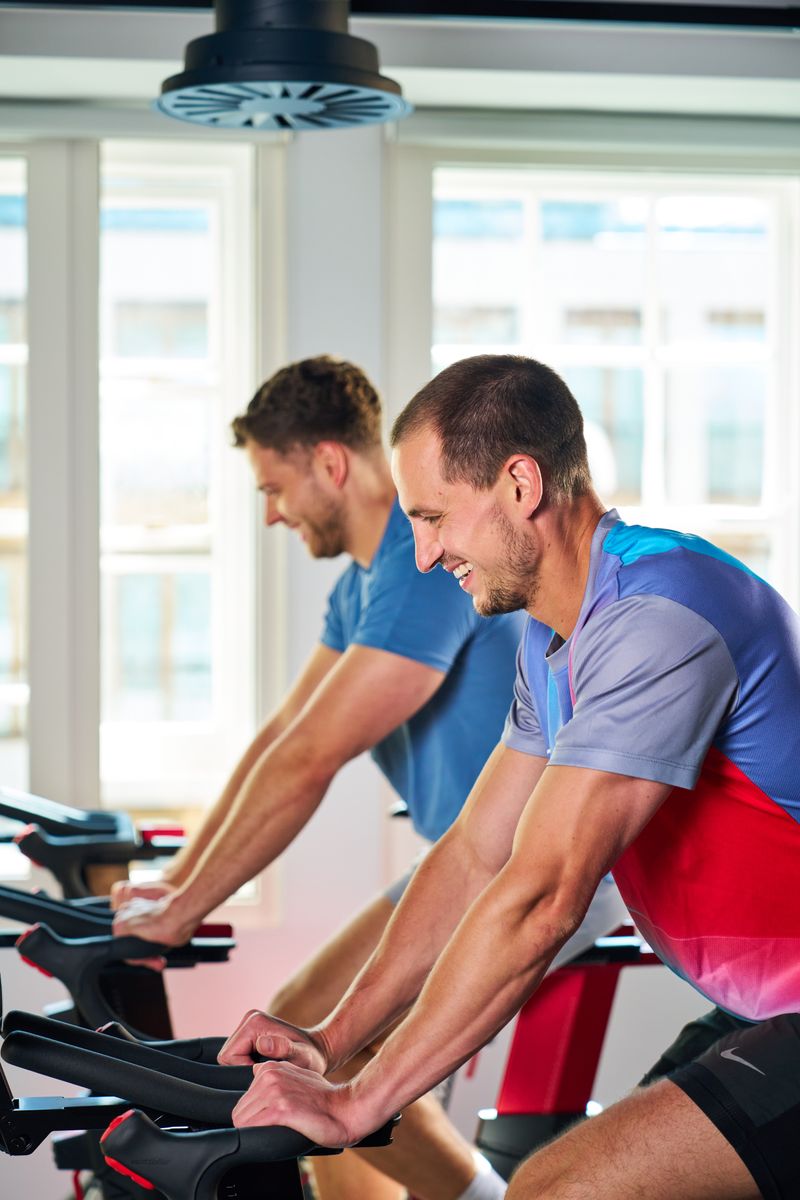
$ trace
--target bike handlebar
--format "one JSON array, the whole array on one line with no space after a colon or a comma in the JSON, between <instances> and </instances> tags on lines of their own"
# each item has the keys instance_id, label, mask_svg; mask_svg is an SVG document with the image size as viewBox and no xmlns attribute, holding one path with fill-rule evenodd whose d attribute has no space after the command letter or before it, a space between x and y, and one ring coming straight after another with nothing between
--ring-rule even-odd
<instances>
[{"instance_id":1,"label":"bike handlebar","mask_svg":"<svg viewBox=\"0 0 800 1200\"><path fill-rule=\"evenodd\" d=\"M125 1038L115 1037L105 1032L88 1030L78 1026L69 1026L49 1018L21 1012L10 1012L3 1022L3 1037L24 1032L81 1050L88 1050L105 1055L116 1060L148 1068L173 1077L212 1088L244 1092L253 1080L252 1068L248 1066L238 1067L191 1060L170 1053L168 1041L158 1047Z\"/></svg>"},{"instance_id":2,"label":"bike handlebar","mask_svg":"<svg viewBox=\"0 0 800 1200\"><path fill-rule=\"evenodd\" d=\"M133 829L130 819L122 814L100 811L86 811L67 806L39 796L3 786L0 790L0 815L23 824L35 823L49 833L63 836L82 834L101 836L118 836Z\"/></svg>"},{"instance_id":3,"label":"bike handlebar","mask_svg":"<svg viewBox=\"0 0 800 1200\"><path fill-rule=\"evenodd\" d=\"M60 936L76 938L110 933L113 917L110 912L106 913L86 907L78 909L67 902L55 900L47 896L32 894L10 887L0 887L0 916L28 924L45 923Z\"/></svg>"},{"instance_id":4,"label":"bike handlebar","mask_svg":"<svg viewBox=\"0 0 800 1200\"><path fill-rule=\"evenodd\" d=\"M113 1121L101 1140L101 1148L109 1164L144 1187L155 1189L169 1200L182 1200L185 1196L197 1200L216 1200L220 1180L235 1159L236 1167L293 1160L319 1149L313 1142L293 1130L279 1126L266 1128L220 1129L204 1133L171 1133L161 1129L141 1112L130 1111Z\"/></svg>"},{"instance_id":5,"label":"bike handlebar","mask_svg":"<svg viewBox=\"0 0 800 1200\"><path fill-rule=\"evenodd\" d=\"M179 1122L183 1121L212 1128L229 1127L232 1120L232 1112L244 1089L233 1090L210 1087L188 1081L149 1067L127 1062L93 1050L81 1049L31 1033L13 1032L3 1042L2 1057L5 1062L81 1086L103 1095L120 1097L134 1105L161 1112Z\"/></svg>"},{"instance_id":6,"label":"bike handlebar","mask_svg":"<svg viewBox=\"0 0 800 1200\"><path fill-rule=\"evenodd\" d=\"M68 990L85 1023L94 1028L116 1021L118 1016L101 985L101 974L110 966L157 956L165 957L168 966L181 967L195 966L198 962L226 961L234 944L231 939L195 938L185 946L172 948L133 937L114 937L109 935L71 939L61 937L46 925L37 925L18 938L17 947L22 959L46 974L57 977ZM148 1041L146 1034L133 1030L138 1039ZM125 968L132 970L145 968Z\"/></svg>"}]
</instances>

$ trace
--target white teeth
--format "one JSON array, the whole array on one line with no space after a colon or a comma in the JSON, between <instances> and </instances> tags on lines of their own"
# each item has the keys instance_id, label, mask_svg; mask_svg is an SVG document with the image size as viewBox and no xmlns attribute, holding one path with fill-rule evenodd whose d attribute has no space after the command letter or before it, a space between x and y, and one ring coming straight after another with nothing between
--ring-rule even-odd
<instances>
[{"instance_id":1,"label":"white teeth","mask_svg":"<svg viewBox=\"0 0 800 1200\"><path fill-rule=\"evenodd\" d=\"M468 563L463 563L454 569L453 573L455 577L459 581L467 576L473 569L472 564Z\"/></svg>"}]
</instances>

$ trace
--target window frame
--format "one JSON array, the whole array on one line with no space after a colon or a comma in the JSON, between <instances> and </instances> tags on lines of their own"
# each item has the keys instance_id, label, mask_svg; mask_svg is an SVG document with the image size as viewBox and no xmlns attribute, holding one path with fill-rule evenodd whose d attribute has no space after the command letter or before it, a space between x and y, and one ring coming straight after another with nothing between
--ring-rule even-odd
<instances>
[{"instance_id":1,"label":"window frame","mask_svg":"<svg viewBox=\"0 0 800 1200\"><path fill-rule=\"evenodd\" d=\"M390 149L389 277L388 290L388 399L393 416L430 376L433 338L433 195L436 170L449 167L490 174L498 183L504 178L518 181L520 169L548 190L579 193L590 188L595 199L603 181L608 189L647 192L684 186L697 190L740 192L767 197L777 204L779 235L788 251L783 262L774 265L771 306L781 328L767 331L783 348L774 377L768 380L765 423L787 435L765 437L764 492L761 506L731 510L715 504L712 524L708 520L710 506L669 506L670 520L677 526L710 536L723 525L730 534L751 532L769 521L778 569L774 581L793 606L800 606L800 483L792 467L800 451L800 349L790 335L800 316L797 292L791 285L800 272L800 180L797 163L788 159L784 173L761 169L756 157L751 172L710 152L700 171L692 153L670 157L669 162L656 163L646 154L627 153L622 165L614 151L589 155L578 146L558 152L528 149L489 150L477 140L454 145L430 135L430 144L397 141ZM626 509L626 515L650 524L663 523L664 505L644 504ZM663 361L692 362L692 347L667 347ZM638 347L611 347L608 357L636 360ZM649 296L643 322L653 321L653 298ZM785 481L782 495L775 496L774 481L780 477ZM583 346L573 348L576 363L586 356ZM598 348L587 348L595 365L598 361ZM732 345L721 342L721 355ZM747 347L739 356L747 360Z\"/></svg>"},{"instance_id":2,"label":"window frame","mask_svg":"<svg viewBox=\"0 0 800 1200\"><path fill-rule=\"evenodd\" d=\"M102 173L134 176L135 186L114 195L114 202L142 197L147 207L173 202L176 191L186 190L187 200L218 201L223 242L214 270L220 272L210 300L219 306L209 330L219 330L219 345L210 344L208 359L221 365L219 401L212 414L210 506L207 549L212 591L212 716L208 721L100 721L100 762L103 804L113 807L157 807L208 803L226 778L232 764L254 732L255 660L253 645L254 603L254 511L246 471L225 437L228 421L244 407L256 384L253 345L255 318L252 242L252 152L248 146L215 146L213 166L209 164L207 146L190 144L106 141L101 143ZM167 561L177 565L178 548L165 555L145 537L136 548L139 558L135 565L128 549L100 547L101 577L151 565L157 574ZM160 764L160 778L146 778L138 764L150 761ZM186 570L199 571L204 548L198 546ZM117 360L102 358L101 371Z\"/></svg>"},{"instance_id":3,"label":"window frame","mask_svg":"<svg viewBox=\"0 0 800 1200\"><path fill-rule=\"evenodd\" d=\"M142 133L137 140L70 138L0 141L0 157L24 160L28 185L28 263L29 665L28 746L30 790L66 804L89 808L135 804L137 809L207 805L256 726L280 697L285 677L284 626L273 627L285 614L285 539L259 537L257 500L242 462L226 444L224 423L212 452L225 463L217 505L237 514L221 542L221 577L228 619L225 633L215 621L213 653L235 708L214 751L215 770L167 787L122 786L101 798L100 777L100 733L99 338L99 211L101 147L108 146L115 160L146 167L153 160L185 169L209 157L205 138L183 144ZM226 380L225 422L245 405L258 380L278 366L285 356L285 325L280 317L285 295L283 182L285 142L273 140L266 143L220 147L221 156L240 160L227 200L233 245L223 262L223 288L244 298L249 318L242 324L231 310L224 312L223 337L236 368ZM192 730L197 745L208 738L207 727ZM176 747L186 742L186 727L174 730ZM243 172L242 157L252 160Z\"/></svg>"}]
</instances>

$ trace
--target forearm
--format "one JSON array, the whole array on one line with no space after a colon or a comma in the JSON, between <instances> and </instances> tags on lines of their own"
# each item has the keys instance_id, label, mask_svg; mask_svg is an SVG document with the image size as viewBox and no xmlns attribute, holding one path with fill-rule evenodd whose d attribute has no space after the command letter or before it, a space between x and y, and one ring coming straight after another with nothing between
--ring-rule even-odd
<instances>
[{"instance_id":1,"label":"forearm","mask_svg":"<svg viewBox=\"0 0 800 1200\"><path fill-rule=\"evenodd\" d=\"M331 1069L341 1065L370 1043L413 1005L431 968L451 936L465 910L491 879L491 873L471 852L455 827L429 853L417 869L377 948L334 1011L314 1032L323 1044Z\"/></svg>"},{"instance_id":2,"label":"forearm","mask_svg":"<svg viewBox=\"0 0 800 1200\"><path fill-rule=\"evenodd\" d=\"M352 1084L352 1094L356 1112L361 1104L369 1107L370 1115L385 1113L387 1117L424 1093L468 1059L509 1021L540 983L552 958L579 922L578 914L567 914L559 901L546 895L535 900L521 899L500 875L473 904L427 980L412 1011Z\"/></svg>"},{"instance_id":3,"label":"forearm","mask_svg":"<svg viewBox=\"0 0 800 1200\"><path fill-rule=\"evenodd\" d=\"M240 759L216 802L206 813L201 824L163 873L164 881L178 888L186 883L229 816L249 776L262 756L285 730L286 722L279 711L260 729Z\"/></svg>"},{"instance_id":4,"label":"forearm","mask_svg":"<svg viewBox=\"0 0 800 1200\"><path fill-rule=\"evenodd\" d=\"M260 758L242 786L224 821L197 860L189 876L179 889L174 899L176 910L185 921L199 921L277 858L306 824L322 799L335 770L315 758L305 739L287 735Z\"/></svg>"}]
</instances>

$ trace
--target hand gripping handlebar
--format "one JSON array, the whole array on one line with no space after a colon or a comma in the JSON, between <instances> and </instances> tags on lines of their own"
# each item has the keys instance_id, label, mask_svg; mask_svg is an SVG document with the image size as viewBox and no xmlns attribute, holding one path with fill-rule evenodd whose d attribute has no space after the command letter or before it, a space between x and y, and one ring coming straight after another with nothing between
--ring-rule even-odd
<instances>
[{"instance_id":1,"label":"hand gripping handlebar","mask_svg":"<svg viewBox=\"0 0 800 1200\"><path fill-rule=\"evenodd\" d=\"M113 1092L146 1109L161 1122L193 1130L185 1133L166 1132L140 1114L120 1113L121 1102L110 1098L82 1100L80 1111L73 1109L72 1121L83 1119L86 1128L97 1128L104 1114L115 1117L102 1142L109 1163L144 1187L156 1188L170 1200L216 1200L220 1194L235 1194L239 1200L260 1200L265 1196L283 1200L301 1200L302 1192L295 1160L299 1154L328 1153L294 1131L281 1127L237 1130L231 1127L232 1112L243 1088L211 1087L175 1076L188 1065L158 1051L129 1044L127 1048L151 1062L158 1062L158 1069L122 1060L73 1043L77 1040L92 1041L92 1035L42 1020L38 1028L59 1034L58 1038L22 1031L20 1024L36 1025L34 1018L11 1014L6 1022L14 1027L3 1042L2 1057L10 1063L106 1092ZM0 1145L10 1153L26 1153L39 1144L49 1119L51 1128L64 1128L64 1101L37 1100L27 1112L24 1101L9 1101L8 1117L0 1113ZM391 1139L392 1121L359 1145L386 1145ZM217 1067L221 1084L239 1082L242 1069ZM125 1043L99 1033L93 1038L115 1050ZM253 1077L247 1068L247 1083Z\"/></svg>"},{"instance_id":2,"label":"hand gripping handlebar","mask_svg":"<svg viewBox=\"0 0 800 1200\"><path fill-rule=\"evenodd\" d=\"M127 866L131 860L148 861L175 853L185 844L183 836L171 835L140 836L129 820L127 825L110 834L74 834L59 836L46 832L36 824L27 825L14 839L20 850L37 865L47 868L60 883L65 895L69 897L85 897L92 892L86 875L89 867L101 865Z\"/></svg>"},{"instance_id":3,"label":"hand gripping handlebar","mask_svg":"<svg viewBox=\"0 0 800 1200\"><path fill-rule=\"evenodd\" d=\"M61 937L45 925L37 925L19 938L17 945L21 957L31 965L61 981L70 993L84 1023L93 1028L118 1020L118 1015L101 985L101 974L110 966L133 960L164 956L169 966L194 966L199 962L226 961L234 944L229 938L197 938L182 947L171 948L132 937L115 937L108 935L70 939ZM147 1041L147 1035L134 1030L134 1035ZM146 969L131 967L130 971Z\"/></svg>"}]
</instances>

